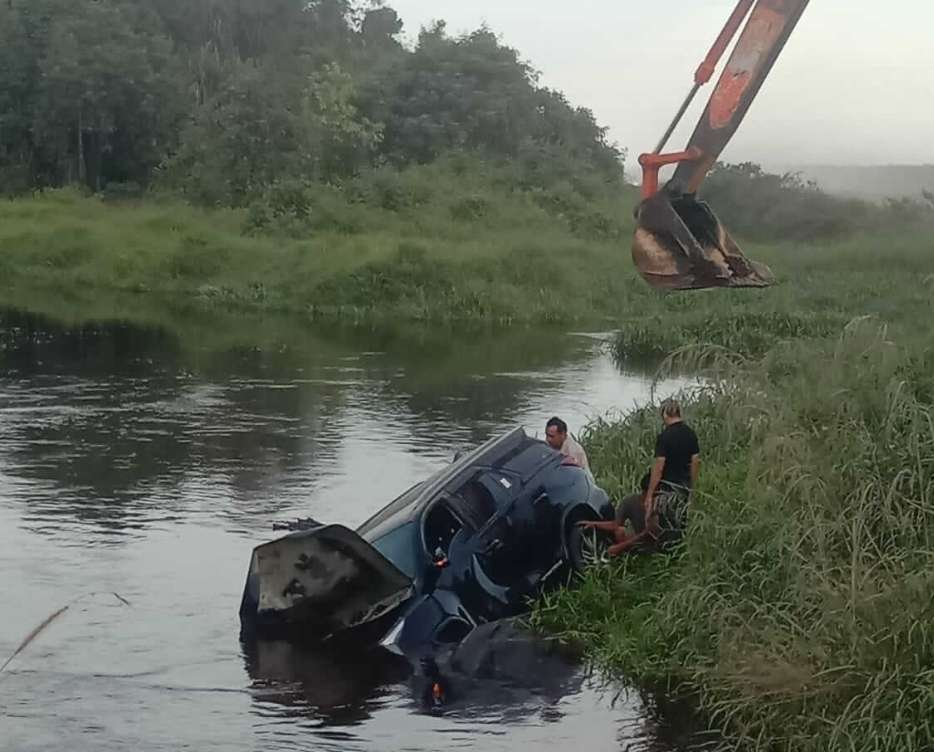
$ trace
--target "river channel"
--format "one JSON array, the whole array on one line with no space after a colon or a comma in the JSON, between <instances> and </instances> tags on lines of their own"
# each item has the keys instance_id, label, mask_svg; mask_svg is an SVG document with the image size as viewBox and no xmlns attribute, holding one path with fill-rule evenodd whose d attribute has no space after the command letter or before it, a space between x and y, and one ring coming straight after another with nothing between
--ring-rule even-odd
<instances>
[{"instance_id":1,"label":"river channel","mask_svg":"<svg viewBox=\"0 0 934 752\"><path fill-rule=\"evenodd\" d=\"M423 712L403 671L365 658L270 645L257 656L239 643L237 611L251 548L273 536L272 522L307 516L354 526L403 490L450 461L454 453L517 423L541 437L547 417L560 414L576 432L589 419L648 400L651 372L617 365L608 353L606 333L518 330L497 334L293 329L279 339L275 322L259 322L257 344L235 326L182 339L161 329L114 323L70 327L9 310L0 319L0 663L44 618L71 603L0 675L0 749L21 752L37 750L199 750L585 750L589 752L681 749L677 725L659 718L641 694L573 666L543 691L513 686L491 688L437 715Z\"/></svg>"}]
</instances>

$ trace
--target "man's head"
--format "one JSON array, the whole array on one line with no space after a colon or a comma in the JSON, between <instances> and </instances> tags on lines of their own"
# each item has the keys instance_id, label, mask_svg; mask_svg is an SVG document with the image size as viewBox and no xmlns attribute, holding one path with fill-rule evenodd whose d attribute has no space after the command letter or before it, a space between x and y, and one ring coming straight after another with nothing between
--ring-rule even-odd
<instances>
[{"instance_id":1,"label":"man's head","mask_svg":"<svg viewBox=\"0 0 934 752\"><path fill-rule=\"evenodd\" d=\"M661 415L663 422L666 426L674 424L682 421L681 408L680 404L675 399L668 399L663 402L661 408Z\"/></svg>"},{"instance_id":2,"label":"man's head","mask_svg":"<svg viewBox=\"0 0 934 752\"><path fill-rule=\"evenodd\" d=\"M564 421L557 417L553 417L546 423L546 440L549 445L556 450L560 450L564 443L567 437L567 425Z\"/></svg>"}]
</instances>

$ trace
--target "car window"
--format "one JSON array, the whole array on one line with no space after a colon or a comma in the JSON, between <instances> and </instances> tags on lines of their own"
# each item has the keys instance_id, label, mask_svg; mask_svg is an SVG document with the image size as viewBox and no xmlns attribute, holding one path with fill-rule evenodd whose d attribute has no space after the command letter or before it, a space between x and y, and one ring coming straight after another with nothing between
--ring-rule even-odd
<instances>
[{"instance_id":1,"label":"car window","mask_svg":"<svg viewBox=\"0 0 934 752\"><path fill-rule=\"evenodd\" d=\"M422 489L432 478L414 485L362 524L357 530L359 534L363 535L382 524L397 514L402 515L406 514L409 508L417 499Z\"/></svg>"},{"instance_id":2,"label":"car window","mask_svg":"<svg viewBox=\"0 0 934 752\"><path fill-rule=\"evenodd\" d=\"M517 488L518 484L508 479L503 473L494 472L478 474L458 489L448 502L451 508L469 530L475 531L481 529L496 513L499 507L507 503L513 490ZM497 485L496 479L504 485Z\"/></svg>"},{"instance_id":3,"label":"car window","mask_svg":"<svg viewBox=\"0 0 934 752\"><path fill-rule=\"evenodd\" d=\"M407 576L414 579L420 565L419 556L420 547L417 538L417 527L415 522L408 522L371 542L372 546L378 550L381 554Z\"/></svg>"}]
</instances>

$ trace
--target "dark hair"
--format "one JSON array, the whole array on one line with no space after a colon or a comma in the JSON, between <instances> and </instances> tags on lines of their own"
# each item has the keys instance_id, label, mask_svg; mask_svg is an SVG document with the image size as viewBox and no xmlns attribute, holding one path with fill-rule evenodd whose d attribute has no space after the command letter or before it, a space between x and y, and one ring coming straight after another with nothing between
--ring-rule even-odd
<instances>
[{"instance_id":1,"label":"dark hair","mask_svg":"<svg viewBox=\"0 0 934 752\"><path fill-rule=\"evenodd\" d=\"M557 428L560 433L567 433L568 429L567 424L561 419L557 417L552 417L546 424L546 429L553 427Z\"/></svg>"}]
</instances>

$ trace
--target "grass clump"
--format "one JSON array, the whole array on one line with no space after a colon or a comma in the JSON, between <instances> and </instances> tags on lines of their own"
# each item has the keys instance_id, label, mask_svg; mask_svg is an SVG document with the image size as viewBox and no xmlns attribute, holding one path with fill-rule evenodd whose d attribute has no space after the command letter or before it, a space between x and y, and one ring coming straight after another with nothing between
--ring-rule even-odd
<instances>
[{"instance_id":1,"label":"grass clump","mask_svg":"<svg viewBox=\"0 0 934 752\"><path fill-rule=\"evenodd\" d=\"M753 360L712 348L682 350L667 363L670 368L699 370L705 382L685 396L688 419L701 438L704 461L685 544L671 557L628 559L588 573L579 589L560 592L537 606L534 625L584 642L599 663L642 681L696 694L713 724L726 730L731 748L798 750L925 750L934 746L934 415L925 350L896 347L877 320L854 320L837 340L788 342ZM585 435L585 444L601 483L618 498L636 486L658 425L654 410L648 407L618 422L597 421Z\"/></svg>"}]
</instances>

